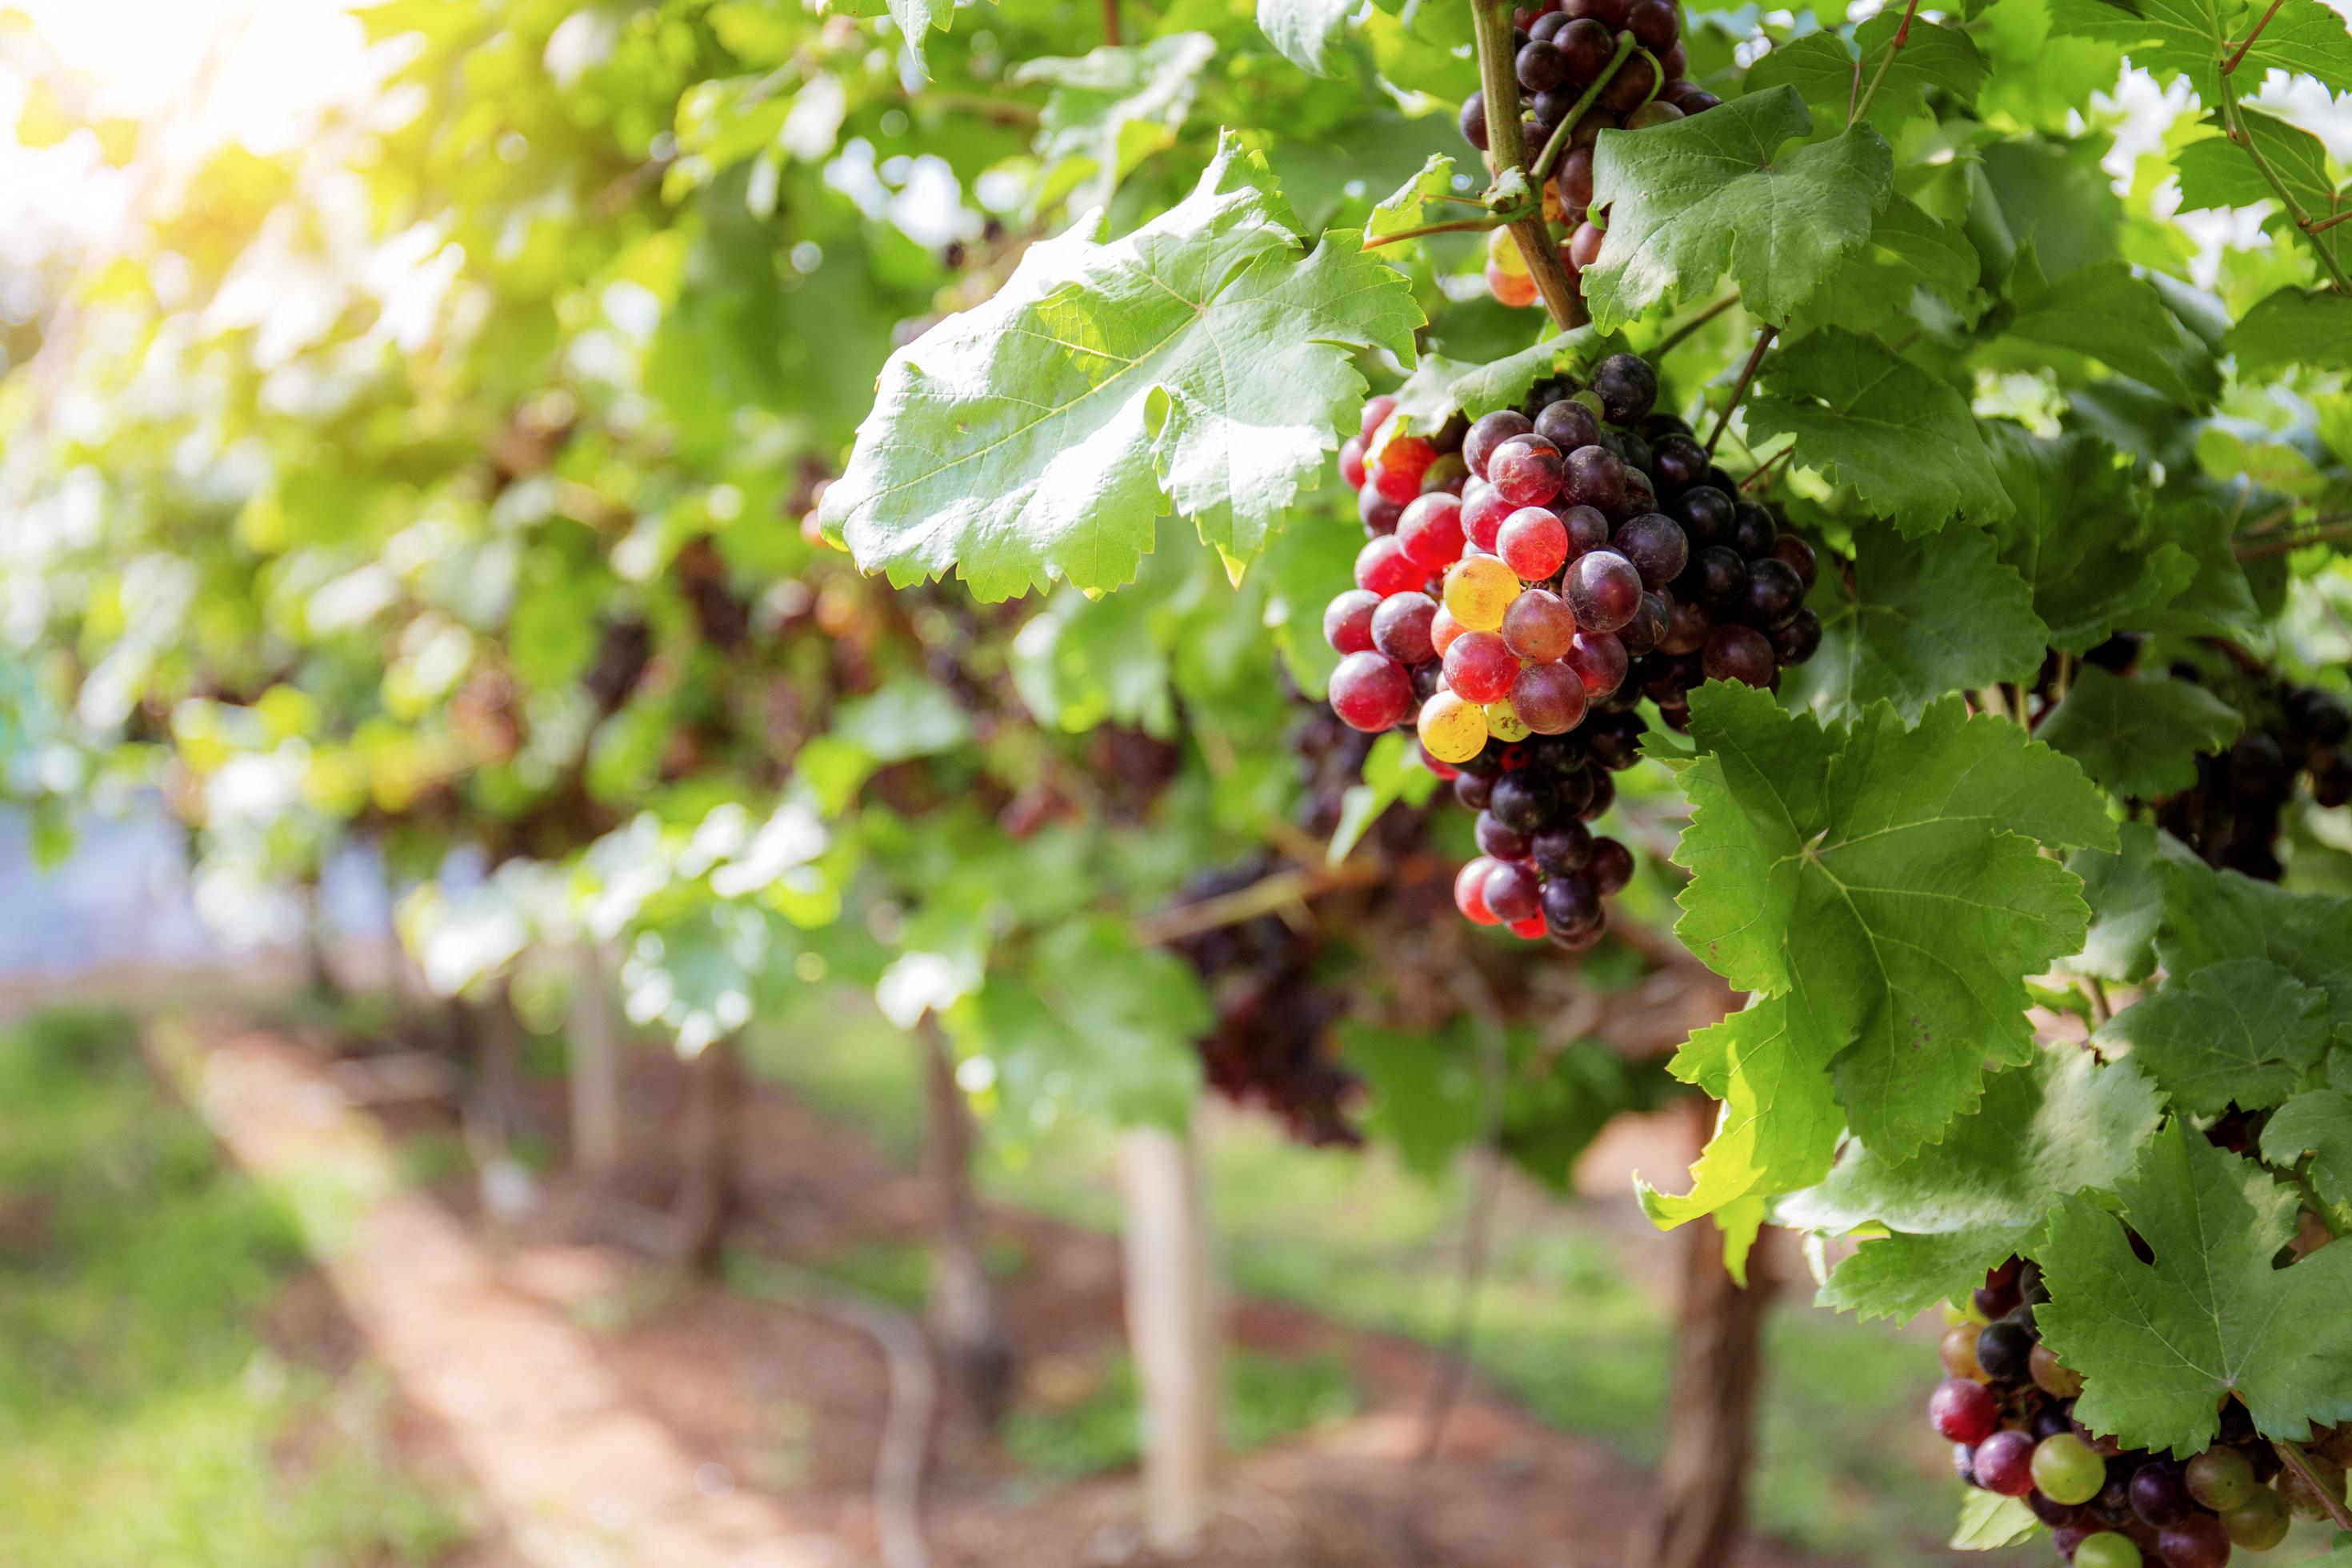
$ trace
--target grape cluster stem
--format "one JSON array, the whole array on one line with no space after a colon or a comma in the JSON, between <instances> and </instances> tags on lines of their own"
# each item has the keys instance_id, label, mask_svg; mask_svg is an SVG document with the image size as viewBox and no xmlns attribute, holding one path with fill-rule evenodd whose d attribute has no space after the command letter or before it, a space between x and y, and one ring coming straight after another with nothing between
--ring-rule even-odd
<instances>
[{"instance_id":1,"label":"grape cluster stem","mask_svg":"<svg viewBox=\"0 0 2352 1568\"><path fill-rule=\"evenodd\" d=\"M1632 33L1621 34L1610 62L1581 95L1547 141L1530 171L1530 179L1539 189L1568 149L1579 121L1591 110L1619 69L1640 47ZM1654 70L1653 97L1658 81L1657 73Z\"/></svg>"},{"instance_id":2,"label":"grape cluster stem","mask_svg":"<svg viewBox=\"0 0 2352 1568\"><path fill-rule=\"evenodd\" d=\"M1527 167L1527 156L1512 52L1508 0L1473 0L1472 10L1488 129L1490 170L1497 174L1506 168ZM1587 324L1590 319L1580 294L1567 275L1539 210L1508 226L1556 329L1565 331Z\"/></svg>"},{"instance_id":3,"label":"grape cluster stem","mask_svg":"<svg viewBox=\"0 0 2352 1568\"><path fill-rule=\"evenodd\" d=\"M1731 396L1721 414L1706 445L1706 452L1712 458L1737 409L1748 392L1760 364L1761 360L1777 335L1778 328L1768 323L1762 330L1743 367Z\"/></svg>"},{"instance_id":4,"label":"grape cluster stem","mask_svg":"<svg viewBox=\"0 0 2352 1568\"><path fill-rule=\"evenodd\" d=\"M2289 1439L2274 1439L2273 1446L2284 1463L2298 1474L2337 1527L2342 1530L2352 1531L2352 1510L2335 1498L2329 1489L2321 1483L2299 1445Z\"/></svg>"},{"instance_id":5,"label":"grape cluster stem","mask_svg":"<svg viewBox=\"0 0 2352 1568\"><path fill-rule=\"evenodd\" d=\"M1275 873L1235 891L1161 910L1136 919L1130 927L1135 939L1143 945L1161 945L1297 906L1324 894L1372 885L1389 878L1393 868L1373 860L1351 861L1336 868L1298 868Z\"/></svg>"}]
</instances>

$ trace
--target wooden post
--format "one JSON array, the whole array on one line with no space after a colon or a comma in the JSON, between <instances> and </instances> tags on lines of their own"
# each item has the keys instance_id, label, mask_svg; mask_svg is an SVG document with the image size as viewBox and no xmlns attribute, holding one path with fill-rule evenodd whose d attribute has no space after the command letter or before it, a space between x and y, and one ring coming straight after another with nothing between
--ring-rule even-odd
<instances>
[{"instance_id":1,"label":"wooden post","mask_svg":"<svg viewBox=\"0 0 2352 1568\"><path fill-rule=\"evenodd\" d=\"M979 1206L970 1181L971 1115L938 1023L927 1013L916 1031L925 1061L928 1106L931 1133L929 1163L936 1203L930 1327L971 1420L983 1430L992 1430L1002 1418L1011 1385L1013 1357L982 1251Z\"/></svg>"},{"instance_id":2,"label":"wooden post","mask_svg":"<svg viewBox=\"0 0 2352 1568\"><path fill-rule=\"evenodd\" d=\"M1716 1568L1730 1560L1744 1530L1746 1489L1753 1457L1754 1413L1764 1366L1762 1331L1780 1279L1780 1233L1767 1226L1748 1256L1747 1289L1735 1285L1722 1261L1722 1236L1712 1224L1690 1223L1677 1234L1682 1254L1675 1379L1668 1410L1665 1448L1657 1479L1657 1511L1633 1558L1643 1568ZM1711 1130L1714 1106L1702 1097L1688 1100L1701 1145Z\"/></svg>"},{"instance_id":3,"label":"wooden post","mask_svg":"<svg viewBox=\"0 0 2352 1568\"><path fill-rule=\"evenodd\" d=\"M1122 1135L1118 1164L1126 1208L1124 1238L1126 1316L1139 1391L1147 1540L1157 1551L1181 1552L1192 1549L1211 1510L1211 1494L1223 1450L1221 1317L1212 1245L1196 1153L1191 1136L1140 1127Z\"/></svg>"},{"instance_id":4,"label":"wooden post","mask_svg":"<svg viewBox=\"0 0 2352 1568\"><path fill-rule=\"evenodd\" d=\"M302 878L299 885L301 924L301 950L306 985L313 1000L331 1004L341 998L341 990L330 956L328 923L319 875L313 874Z\"/></svg>"},{"instance_id":5,"label":"wooden post","mask_svg":"<svg viewBox=\"0 0 2352 1568\"><path fill-rule=\"evenodd\" d=\"M695 1268L708 1268L716 1262L735 1198L733 1165L737 1135L740 1068L733 1037L721 1036L690 1060L688 1097L678 1135L682 1175L672 1210L674 1258Z\"/></svg>"},{"instance_id":6,"label":"wooden post","mask_svg":"<svg viewBox=\"0 0 2352 1568\"><path fill-rule=\"evenodd\" d=\"M572 1158L580 1169L597 1178L608 1177L620 1164L622 1135L620 1104L621 1049L607 969L601 948L592 940L583 938L578 945L574 993L569 1016L567 1078Z\"/></svg>"}]
</instances>

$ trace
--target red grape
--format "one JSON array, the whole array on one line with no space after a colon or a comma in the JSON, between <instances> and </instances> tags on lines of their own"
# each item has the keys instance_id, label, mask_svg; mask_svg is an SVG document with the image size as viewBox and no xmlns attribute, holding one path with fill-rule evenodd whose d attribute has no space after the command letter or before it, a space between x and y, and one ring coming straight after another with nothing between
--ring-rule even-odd
<instances>
[{"instance_id":1,"label":"red grape","mask_svg":"<svg viewBox=\"0 0 2352 1568\"><path fill-rule=\"evenodd\" d=\"M1362 409L1359 433L1361 440L1369 446L1380 427L1395 409L1396 400L1392 395L1380 395L1370 398Z\"/></svg>"},{"instance_id":2,"label":"red grape","mask_svg":"<svg viewBox=\"0 0 2352 1568\"><path fill-rule=\"evenodd\" d=\"M1532 663L1518 670L1512 685L1511 701L1521 721L1538 734L1561 734L1575 729L1584 720L1589 700L1583 683L1573 670L1559 663Z\"/></svg>"},{"instance_id":3,"label":"red grape","mask_svg":"<svg viewBox=\"0 0 2352 1568\"><path fill-rule=\"evenodd\" d=\"M1463 453L1474 474L1481 479L1488 479L1488 461L1496 447L1511 437L1528 433L1533 428L1530 420L1515 409L1501 409L1483 416L1471 426L1465 438Z\"/></svg>"},{"instance_id":4,"label":"red grape","mask_svg":"<svg viewBox=\"0 0 2352 1568\"><path fill-rule=\"evenodd\" d=\"M2221 1521L2210 1514L2195 1513L2163 1530L2158 1540L2158 1552L2166 1568L2225 1568L2231 1555L2231 1542Z\"/></svg>"},{"instance_id":5,"label":"red grape","mask_svg":"<svg viewBox=\"0 0 2352 1568\"><path fill-rule=\"evenodd\" d=\"M1516 509L1490 485L1478 481L1483 488L1474 493L1465 490L1461 522L1465 536L1469 543L1490 554L1496 552L1500 525Z\"/></svg>"},{"instance_id":6,"label":"red grape","mask_svg":"<svg viewBox=\"0 0 2352 1568\"><path fill-rule=\"evenodd\" d=\"M2011 1497L2023 1497L2034 1488L2031 1462L2035 1445L2030 1435L2022 1431L2004 1430L1992 1433L1978 1445L1973 1463L1979 1486L1988 1490Z\"/></svg>"},{"instance_id":7,"label":"red grape","mask_svg":"<svg viewBox=\"0 0 2352 1568\"><path fill-rule=\"evenodd\" d=\"M1339 467L1343 480L1350 489L1360 491L1363 489L1367 477L1363 439L1352 437L1341 445L1339 454Z\"/></svg>"},{"instance_id":8,"label":"red grape","mask_svg":"<svg viewBox=\"0 0 2352 1568\"><path fill-rule=\"evenodd\" d=\"M1460 558L1464 541L1461 500L1445 491L1425 493L1405 507L1395 534L1401 548L1414 563L1428 573L1439 573Z\"/></svg>"},{"instance_id":9,"label":"red grape","mask_svg":"<svg viewBox=\"0 0 2352 1568\"><path fill-rule=\"evenodd\" d=\"M1467 701L1483 705L1508 698L1520 664L1500 634L1487 631L1473 631L1455 637L1444 656L1444 674L1451 689Z\"/></svg>"},{"instance_id":10,"label":"red grape","mask_svg":"<svg viewBox=\"0 0 2352 1568\"><path fill-rule=\"evenodd\" d=\"M1930 1418L1938 1433L1951 1442L1973 1445L1979 1444L1994 1433L1999 1422L1999 1405L1993 1394L1982 1384L1965 1379L1947 1379L1937 1386L1929 1404Z\"/></svg>"},{"instance_id":11,"label":"red grape","mask_svg":"<svg viewBox=\"0 0 2352 1568\"><path fill-rule=\"evenodd\" d=\"M1392 437L1370 456L1367 465L1371 482L1383 497L1403 506L1420 495L1422 477L1436 456L1433 444L1418 436L1402 435Z\"/></svg>"},{"instance_id":12,"label":"red grape","mask_svg":"<svg viewBox=\"0 0 2352 1568\"><path fill-rule=\"evenodd\" d=\"M1544 505L1559 493L1563 471L1561 456L1551 443L1531 434L1510 437L1496 447L1489 459L1487 477L1499 494L1515 508Z\"/></svg>"},{"instance_id":13,"label":"red grape","mask_svg":"<svg viewBox=\"0 0 2352 1568\"><path fill-rule=\"evenodd\" d=\"M1627 559L1612 551L1596 550L1579 557L1567 573L1566 594L1580 626L1589 630L1613 632L1632 619L1640 605L1643 589L1640 574Z\"/></svg>"},{"instance_id":14,"label":"red grape","mask_svg":"<svg viewBox=\"0 0 2352 1568\"><path fill-rule=\"evenodd\" d=\"M1508 862L1496 862L1484 879L1483 891L1486 909L1508 924L1541 915L1541 887L1536 873L1527 867Z\"/></svg>"},{"instance_id":15,"label":"red grape","mask_svg":"<svg viewBox=\"0 0 2352 1568\"><path fill-rule=\"evenodd\" d=\"M1480 925L1494 925L1501 922L1499 919L1486 905L1484 896L1484 887L1486 876L1499 863L1481 856L1469 861L1457 873L1454 886L1454 898L1458 910L1474 923Z\"/></svg>"},{"instance_id":16,"label":"red grape","mask_svg":"<svg viewBox=\"0 0 2352 1568\"><path fill-rule=\"evenodd\" d=\"M1377 652L1358 652L1346 655L1334 671L1329 687L1329 700L1334 711L1351 727L1363 731L1384 731L1402 721L1413 709L1412 684L1404 666Z\"/></svg>"},{"instance_id":17,"label":"red grape","mask_svg":"<svg viewBox=\"0 0 2352 1568\"><path fill-rule=\"evenodd\" d=\"M1385 534L1368 541L1356 558L1354 574L1360 587L1384 596L1421 589L1428 574L1407 557L1393 536Z\"/></svg>"},{"instance_id":18,"label":"red grape","mask_svg":"<svg viewBox=\"0 0 2352 1568\"><path fill-rule=\"evenodd\" d=\"M1601 511L1589 505L1570 505L1559 512L1569 541L1568 559L1573 560L1609 542L1610 526L1607 519Z\"/></svg>"},{"instance_id":19,"label":"red grape","mask_svg":"<svg viewBox=\"0 0 2352 1568\"><path fill-rule=\"evenodd\" d=\"M1431 624L1430 631L1432 647L1434 653L1442 658L1446 649L1464 629L1448 610L1441 603Z\"/></svg>"},{"instance_id":20,"label":"red grape","mask_svg":"<svg viewBox=\"0 0 2352 1568\"><path fill-rule=\"evenodd\" d=\"M1539 912L1522 920L1509 922L1507 928L1513 934L1524 940L1539 940L1547 934L1547 926L1543 916Z\"/></svg>"},{"instance_id":21,"label":"red grape","mask_svg":"<svg viewBox=\"0 0 2352 1568\"><path fill-rule=\"evenodd\" d=\"M1336 596L1327 607L1322 623L1327 643L1342 655L1363 652L1372 647L1371 619L1381 600L1379 595L1363 589L1350 589Z\"/></svg>"},{"instance_id":22,"label":"red grape","mask_svg":"<svg viewBox=\"0 0 2352 1568\"><path fill-rule=\"evenodd\" d=\"M1567 653L1577 632L1576 617L1566 601L1556 594L1543 588L1530 588L1516 598L1506 611L1501 633L1513 652L1524 658L1538 661L1558 660Z\"/></svg>"},{"instance_id":23,"label":"red grape","mask_svg":"<svg viewBox=\"0 0 2352 1568\"><path fill-rule=\"evenodd\" d=\"M1423 592L1398 594L1381 601L1370 620L1372 644L1379 652L1407 666L1423 665L1438 658L1430 634L1440 606Z\"/></svg>"},{"instance_id":24,"label":"red grape","mask_svg":"<svg viewBox=\"0 0 2352 1568\"><path fill-rule=\"evenodd\" d=\"M1556 184L1561 202L1572 216L1581 219L1581 210L1590 205L1593 193L1593 150L1590 148L1574 148L1562 156L1555 176Z\"/></svg>"},{"instance_id":25,"label":"red grape","mask_svg":"<svg viewBox=\"0 0 2352 1568\"><path fill-rule=\"evenodd\" d=\"M1706 679L1726 680L1760 687L1770 684L1776 667L1771 645L1764 634L1744 626L1721 626L1709 632L1702 652L1703 668Z\"/></svg>"},{"instance_id":26,"label":"red grape","mask_svg":"<svg viewBox=\"0 0 2352 1568\"><path fill-rule=\"evenodd\" d=\"M1549 579L1559 571L1569 553L1569 538L1562 521L1551 511L1540 506L1526 506L1508 514L1496 533L1496 552L1522 581L1536 582Z\"/></svg>"},{"instance_id":27,"label":"red grape","mask_svg":"<svg viewBox=\"0 0 2352 1568\"><path fill-rule=\"evenodd\" d=\"M1562 662L1579 677L1590 698L1596 700L1611 696L1622 684L1631 660L1618 637L1608 632L1581 631L1576 635Z\"/></svg>"},{"instance_id":28,"label":"red grape","mask_svg":"<svg viewBox=\"0 0 2352 1568\"><path fill-rule=\"evenodd\" d=\"M1600 258L1605 238L1605 231L1588 218L1577 226L1568 241L1568 254L1577 270L1580 272L1595 264Z\"/></svg>"}]
</instances>

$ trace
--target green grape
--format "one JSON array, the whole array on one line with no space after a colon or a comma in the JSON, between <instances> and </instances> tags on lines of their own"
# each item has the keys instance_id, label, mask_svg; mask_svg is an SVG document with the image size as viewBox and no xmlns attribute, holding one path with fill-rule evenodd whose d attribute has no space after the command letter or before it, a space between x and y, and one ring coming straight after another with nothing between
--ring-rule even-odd
<instances>
[{"instance_id":1,"label":"green grape","mask_svg":"<svg viewBox=\"0 0 2352 1568\"><path fill-rule=\"evenodd\" d=\"M2216 1447L2189 1459L2186 1468L2186 1485L2194 1500L2221 1514L2244 1503L2257 1486L2251 1462L2244 1454L2234 1448Z\"/></svg>"},{"instance_id":2,"label":"green grape","mask_svg":"<svg viewBox=\"0 0 2352 1568\"><path fill-rule=\"evenodd\" d=\"M2140 1568L2144 1556L2139 1548L2126 1536L2114 1532L2104 1531L2084 1538L2077 1548L2074 1559L2074 1568Z\"/></svg>"},{"instance_id":3,"label":"green grape","mask_svg":"<svg viewBox=\"0 0 2352 1568\"><path fill-rule=\"evenodd\" d=\"M2033 1451L2031 1466L2034 1485L2047 1497L2064 1504L2085 1504L2097 1495L2106 1480L2106 1464L2087 1444L2071 1432L2061 1432L2043 1440Z\"/></svg>"},{"instance_id":4,"label":"green grape","mask_svg":"<svg viewBox=\"0 0 2352 1568\"><path fill-rule=\"evenodd\" d=\"M2274 1491L2258 1486L2243 1502L2221 1514L2223 1524L2233 1544L2256 1552L2271 1550L2284 1540L2290 1527L2290 1512L2284 1500Z\"/></svg>"}]
</instances>

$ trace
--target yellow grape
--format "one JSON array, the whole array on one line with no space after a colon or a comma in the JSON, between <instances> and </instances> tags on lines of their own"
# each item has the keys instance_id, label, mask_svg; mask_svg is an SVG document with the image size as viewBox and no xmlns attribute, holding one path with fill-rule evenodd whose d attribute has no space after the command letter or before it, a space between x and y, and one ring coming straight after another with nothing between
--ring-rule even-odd
<instances>
[{"instance_id":1,"label":"yellow grape","mask_svg":"<svg viewBox=\"0 0 2352 1568\"><path fill-rule=\"evenodd\" d=\"M1529 273L1528 263L1516 240L1508 229L1499 228L1490 232L1486 247L1486 258L1488 265L1514 277L1526 278Z\"/></svg>"},{"instance_id":2,"label":"yellow grape","mask_svg":"<svg viewBox=\"0 0 2352 1568\"><path fill-rule=\"evenodd\" d=\"M1507 609L1522 590L1522 584L1510 567L1493 555L1467 556L1448 570L1444 585L1444 607L1465 630L1498 631Z\"/></svg>"},{"instance_id":3,"label":"yellow grape","mask_svg":"<svg viewBox=\"0 0 2352 1568\"><path fill-rule=\"evenodd\" d=\"M1484 710L1486 732L1497 741L1507 742L1527 739L1534 732L1518 716L1513 704L1507 698L1485 705Z\"/></svg>"},{"instance_id":4,"label":"yellow grape","mask_svg":"<svg viewBox=\"0 0 2352 1568\"><path fill-rule=\"evenodd\" d=\"M1480 753L1488 736L1486 711L1450 691L1442 690L1433 694L1422 706L1417 722L1418 736L1433 755L1448 763L1460 763Z\"/></svg>"}]
</instances>

